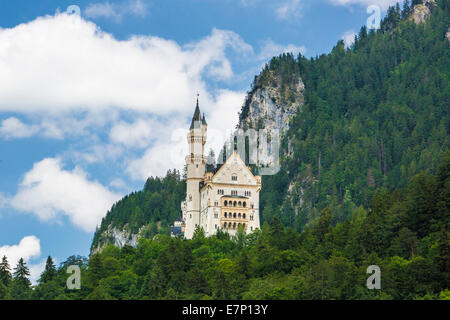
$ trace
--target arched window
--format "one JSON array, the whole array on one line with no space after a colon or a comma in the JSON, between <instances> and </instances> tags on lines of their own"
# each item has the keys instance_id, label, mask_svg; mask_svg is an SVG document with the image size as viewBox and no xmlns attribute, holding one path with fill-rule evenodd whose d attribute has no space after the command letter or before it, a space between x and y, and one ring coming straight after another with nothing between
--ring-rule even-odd
<instances>
[{"instance_id":1,"label":"arched window","mask_svg":"<svg viewBox=\"0 0 450 320\"><path fill-rule=\"evenodd\" d=\"M224 217L227 218L227 212L224 212Z\"/></svg>"},{"instance_id":2,"label":"arched window","mask_svg":"<svg viewBox=\"0 0 450 320\"><path fill-rule=\"evenodd\" d=\"M236 218L236 213L233 213L233 218Z\"/></svg>"},{"instance_id":3,"label":"arched window","mask_svg":"<svg viewBox=\"0 0 450 320\"><path fill-rule=\"evenodd\" d=\"M226 229L227 227L227 223L224 223L223 228Z\"/></svg>"},{"instance_id":4,"label":"arched window","mask_svg":"<svg viewBox=\"0 0 450 320\"><path fill-rule=\"evenodd\" d=\"M236 223L233 223L233 229L236 229Z\"/></svg>"},{"instance_id":5,"label":"arched window","mask_svg":"<svg viewBox=\"0 0 450 320\"><path fill-rule=\"evenodd\" d=\"M246 215L247 214L243 213L243 219L246 219Z\"/></svg>"},{"instance_id":6,"label":"arched window","mask_svg":"<svg viewBox=\"0 0 450 320\"><path fill-rule=\"evenodd\" d=\"M246 202L244 200L243 205L244 209L246 206Z\"/></svg>"},{"instance_id":7,"label":"arched window","mask_svg":"<svg viewBox=\"0 0 450 320\"><path fill-rule=\"evenodd\" d=\"M235 206L236 208L237 203L235 200L233 203L234 208Z\"/></svg>"},{"instance_id":8,"label":"arched window","mask_svg":"<svg viewBox=\"0 0 450 320\"><path fill-rule=\"evenodd\" d=\"M238 216L239 220L241 217L241 213L239 213Z\"/></svg>"},{"instance_id":9,"label":"arched window","mask_svg":"<svg viewBox=\"0 0 450 320\"><path fill-rule=\"evenodd\" d=\"M229 228L231 228L232 224L233 223L229 222L228 227Z\"/></svg>"},{"instance_id":10,"label":"arched window","mask_svg":"<svg viewBox=\"0 0 450 320\"><path fill-rule=\"evenodd\" d=\"M239 201L238 204L239 207L243 206L242 205L241 201Z\"/></svg>"},{"instance_id":11,"label":"arched window","mask_svg":"<svg viewBox=\"0 0 450 320\"><path fill-rule=\"evenodd\" d=\"M232 176L232 181L237 181L237 176L238 175L234 174Z\"/></svg>"}]
</instances>

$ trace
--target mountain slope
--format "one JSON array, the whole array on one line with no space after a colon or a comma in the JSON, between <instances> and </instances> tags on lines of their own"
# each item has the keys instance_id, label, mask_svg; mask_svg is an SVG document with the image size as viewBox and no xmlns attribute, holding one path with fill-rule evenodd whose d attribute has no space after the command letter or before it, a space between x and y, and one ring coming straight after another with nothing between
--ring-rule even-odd
<instances>
[{"instance_id":1,"label":"mountain slope","mask_svg":"<svg viewBox=\"0 0 450 320\"><path fill-rule=\"evenodd\" d=\"M346 49L341 40L329 54L310 59L300 56L296 59L290 55L284 55L273 59L263 72L278 75L285 73L284 77L301 78L305 86L304 95L305 102L292 120L283 140L282 169L276 176L264 176L261 203L263 220L270 221L275 214L279 214L285 225L295 226L299 231L311 220L315 219L323 208L330 206L335 214L334 221L341 221L358 206L368 207L375 189L381 187L391 190L405 186L411 177L420 172L435 173L441 154L449 148L450 62L450 45L446 35L449 26L448 1L437 1L438 5L428 4L429 14L423 22L414 23L415 8L400 11L399 7L390 9L379 30L369 32L363 27L351 48ZM249 100L253 102L255 93L251 92L241 112L241 123L248 123L251 115L246 109ZM263 90L267 84L263 84L258 90Z\"/></svg>"}]
</instances>

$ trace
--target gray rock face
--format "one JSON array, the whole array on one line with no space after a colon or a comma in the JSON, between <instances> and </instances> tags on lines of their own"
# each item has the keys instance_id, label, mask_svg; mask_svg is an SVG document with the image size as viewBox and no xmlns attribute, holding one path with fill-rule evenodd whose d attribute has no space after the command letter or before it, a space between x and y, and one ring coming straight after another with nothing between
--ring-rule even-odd
<instances>
[{"instance_id":1,"label":"gray rock face","mask_svg":"<svg viewBox=\"0 0 450 320\"><path fill-rule=\"evenodd\" d=\"M136 247L140 236L141 230L136 234L132 234L131 232L124 230L120 230L116 228L109 226L106 232L105 232L100 236L107 241L102 241L96 248L91 249L91 254L100 253L108 244L113 244L121 248L127 245L134 247Z\"/></svg>"},{"instance_id":2,"label":"gray rock face","mask_svg":"<svg viewBox=\"0 0 450 320\"><path fill-rule=\"evenodd\" d=\"M246 118L241 120L239 126L241 128L253 128L257 129L261 128L272 129L279 129L281 134L285 133L289 127L289 120L295 115L298 110L304 103L303 93L305 89L303 82L299 79L298 83L290 87L291 102L285 103L281 97L280 90L272 86L258 88L250 97L248 114Z\"/></svg>"},{"instance_id":3,"label":"gray rock face","mask_svg":"<svg viewBox=\"0 0 450 320\"><path fill-rule=\"evenodd\" d=\"M423 0L423 4L418 4L414 6L413 11L411 16L411 20L412 18L416 24L424 23L429 16L430 16L431 12L430 8L435 5L436 5L435 0Z\"/></svg>"}]
</instances>

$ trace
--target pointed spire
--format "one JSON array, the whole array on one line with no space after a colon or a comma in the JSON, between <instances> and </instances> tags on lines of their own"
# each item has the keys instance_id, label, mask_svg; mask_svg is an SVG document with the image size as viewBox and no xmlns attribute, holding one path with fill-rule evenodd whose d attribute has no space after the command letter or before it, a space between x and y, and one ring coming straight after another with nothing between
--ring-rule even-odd
<instances>
[{"instance_id":1,"label":"pointed spire","mask_svg":"<svg viewBox=\"0 0 450 320\"><path fill-rule=\"evenodd\" d=\"M193 129L195 127L195 123L198 122L202 121L201 116L199 105L199 94L197 94L197 102L194 114L192 120L190 129Z\"/></svg>"},{"instance_id":2,"label":"pointed spire","mask_svg":"<svg viewBox=\"0 0 450 320\"><path fill-rule=\"evenodd\" d=\"M202 123L203 125L207 125L206 118L205 119L205 114L203 113Z\"/></svg>"}]
</instances>

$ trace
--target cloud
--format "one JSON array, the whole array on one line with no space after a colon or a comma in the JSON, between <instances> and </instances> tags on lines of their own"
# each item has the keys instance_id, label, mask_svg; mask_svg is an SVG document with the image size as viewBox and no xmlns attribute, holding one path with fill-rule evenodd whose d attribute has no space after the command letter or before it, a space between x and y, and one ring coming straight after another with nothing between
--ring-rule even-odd
<instances>
[{"instance_id":1,"label":"cloud","mask_svg":"<svg viewBox=\"0 0 450 320\"><path fill-rule=\"evenodd\" d=\"M6 256L12 271L13 272L20 258L23 258L28 267L30 271L30 275L29 278L32 284L36 285L39 278L42 273L45 269L46 259L41 260L39 263L34 264L29 261L41 257L41 252L40 239L35 236L27 236L22 238L19 244L8 246L10 245L5 245L0 247L0 259L4 256Z\"/></svg>"},{"instance_id":2,"label":"cloud","mask_svg":"<svg viewBox=\"0 0 450 320\"><path fill-rule=\"evenodd\" d=\"M11 199L10 204L13 208L19 211L31 213L35 215L40 219L45 221L58 220L63 215L68 216L71 222L78 227L87 232L94 231L96 227L111 207L113 203L120 199L120 195L113 193L96 181L90 181L84 171L77 167L71 171L67 171L62 168L60 159L56 158L48 158L34 164L32 170L26 173L19 187L17 194Z\"/></svg>"},{"instance_id":3,"label":"cloud","mask_svg":"<svg viewBox=\"0 0 450 320\"><path fill-rule=\"evenodd\" d=\"M38 257L41 255L40 241L37 237L33 236L26 236L16 245L5 245L0 247L0 258L6 256L11 267L14 268L21 257L22 257L27 264L30 259Z\"/></svg>"},{"instance_id":4,"label":"cloud","mask_svg":"<svg viewBox=\"0 0 450 320\"><path fill-rule=\"evenodd\" d=\"M184 46L179 45L173 41L151 36L134 36L122 42L102 31L94 23L83 20L80 16L63 14L52 16L45 16L13 28L0 30L0 111L11 111L19 113L34 114L45 112L54 113L77 111L101 112L113 108L129 111L131 110L162 115L191 110L193 92L204 91L205 84L203 74L213 80L231 79L233 75L230 62L224 54L228 47L239 53L251 52L251 47L236 34L230 31L213 29L209 36Z\"/></svg>"},{"instance_id":5,"label":"cloud","mask_svg":"<svg viewBox=\"0 0 450 320\"><path fill-rule=\"evenodd\" d=\"M28 126L18 119L14 117L10 117L10 118L3 120L0 125L0 136L6 139L21 138L26 138L31 136L35 134L39 130L38 126Z\"/></svg>"},{"instance_id":6,"label":"cloud","mask_svg":"<svg viewBox=\"0 0 450 320\"><path fill-rule=\"evenodd\" d=\"M148 146L153 139L157 137L154 133L153 127L159 123L151 119L138 119L133 123L129 123L121 121L114 125L111 130L109 136L111 141L115 143L119 143L126 146L142 148Z\"/></svg>"},{"instance_id":7,"label":"cloud","mask_svg":"<svg viewBox=\"0 0 450 320\"><path fill-rule=\"evenodd\" d=\"M387 10L389 6L392 6L398 3L404 2L401 0L329 0L332 4L336 5L347 6L355 5L366 6L375 5L379 6L382 10Z\"/></svg>"},{"instance_id":8,"label":"cloud","mask_svg":"<svg viewBox=\"0 0 450 320\"><path fill-rule=\"evenodd\" d=\"M292 53L295 55L299 53L305 54L307 49L303 46L298 46L293 44L283 45L275 43L272 39L268 39L263 42L263 43L261 50L258 56L258 60L266 60L270 59L275 56L279 55L283 53Z\"/></svg>"},{"instance_id":9,"label":"cloud","mask_svg":"<svg viewBox=\"0 0 450 320\"><path fill-rule=\"evenodd\" d=\"M300 0L288 0L283 2L277 7L275 11L277 18L284 20L296 18L299 18L302 14L301 10L302 8L302 1Z\"/></svg>"},{"instance_id":10,"label":"cloud","mask_svg":"<svg viewBox=\"0 0 450 320\"><path fill-rule=\"evenodd\" d=\"M118 4L109 2L95 3L90 3L83 13L86 17L95 19L96 18L111 18L117 22L121 22L125 15L131 15L135 16L142 17L146 16L148 12L148 8L146 3L141 0L130 0L126 2Z\"/></svg>"},{"instance_id":11,"label":"cloud","mask_svg":"<svg viewBox=\"0 0 450 320\"><path fill-rule=\"evenodd\" d=\"M153 144L147 148L142 156L129 160L126 171L133 180L144 180L150 176L164 176L168 169L175 168L181 171L185 163L185 157L188 151L188 146L186 138L190 123L180 118L173 118L168 122L164 122L155 127L156 133L158 140ZM204 99L205 103L200 103L200 107L201 111L206 113L208 126L207 141L205 148L205 154L212 148L217 154L225 141L229 136L237 125L238 119L237 115L243 103L245 96L245 92L238 92L227 90L221 90L214 99ZM192 114L194 110L194 106L192 106Z\"/></svg>"},{"instance_id":12,"label":"cloud","mask_svg":"<svg viewBox=\"0 0 450 320\"><path fill-rule=\"evenodd\" d=\"M347 30L342 36L342 38L344 42L346 48L350 47L354 42L355 38L355 36L358 34L353 30Z\"/></svg>"}]
</instances>

